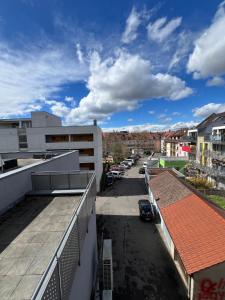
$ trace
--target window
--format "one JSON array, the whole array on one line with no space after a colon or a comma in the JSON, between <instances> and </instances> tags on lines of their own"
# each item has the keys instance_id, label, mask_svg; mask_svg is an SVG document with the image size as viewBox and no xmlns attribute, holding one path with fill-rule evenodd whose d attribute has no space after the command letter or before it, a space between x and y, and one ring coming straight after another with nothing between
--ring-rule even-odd
<instances>
[{"instance_id":1,"label":"window","mask_svg":"<svg viewBox=\"0 0 225 300\"><path fill-rule=\"evenodd\" d=\"M72 134L71 137L71 142L82 142L91 141L95 140L93 138L93 134Z\"/></svg>"},{"instance_id":2,"label":"window","mask_svg":"<svg viewBox=\"0 0 225 300\"><path fill-rule=\"evenodd\" d=\"M82 156L94 156L94 149L93 148L89 148L87 149L79 149L79 155Z\"/></svg>"},{"instance_id":3,"label":"window","mask_svg":"<svg viewBox=\"0 0 225 300\"><path fill-rule=\"evenodd\" d=\"M95 163L80 163L80 169L83 170L94 170L95 169L94 166L95 168L94 164Z\"/></svg>"},{"instance_id":4,"label":"window","mask_svg":"<svg viewBox=\"0 0 225 300\"><path fill-rule=\"evenodd\" d=\"M65 142L69 142L69 135L46 135L46 143L52 143Z\"/></svg>"}]
</instances>

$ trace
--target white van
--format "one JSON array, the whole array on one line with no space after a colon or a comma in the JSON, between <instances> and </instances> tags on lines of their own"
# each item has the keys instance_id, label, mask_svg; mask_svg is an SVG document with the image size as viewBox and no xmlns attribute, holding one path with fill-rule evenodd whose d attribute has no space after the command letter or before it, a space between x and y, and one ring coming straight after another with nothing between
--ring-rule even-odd
<instances>
[{"instance_id":1,"label":"white van","mask_svg":"<svg viewBox=\"0 0 225 300\"><path fill-rule=\"evenodd\" d=\"M107 174L109 175L113 175L112 176L117 179L121 179L122 177L122 172L118 171L111 171Z\"/></svg>"},{"instance_id":2,"label":"white van","mask_svg":"<svg viewBox=\"0 0 225 300\"><path fill-rule=\"evenodd\" d=\"M130 162L133 166L134 164L134 159L125 159L125 161Z\"/></svg>"}]
</instances>

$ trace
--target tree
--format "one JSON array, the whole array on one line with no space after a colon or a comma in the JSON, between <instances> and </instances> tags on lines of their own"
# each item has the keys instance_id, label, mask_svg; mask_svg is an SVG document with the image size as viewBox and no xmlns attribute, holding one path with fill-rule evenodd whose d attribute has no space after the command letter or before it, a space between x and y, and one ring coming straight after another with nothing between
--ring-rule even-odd
<instances>
[{"instance_id":1,"label":"tree","mask_svg":"<svg viewBox=\"0 0 225 300\"><path fill-rule=\"evenodd\" d=\"M127 157L129 153L128 149L126 145L119 143L115 142L111 144L111 150L113 157L114 162L117 163L121 162L125 158Z\"/></svg>"}]
</instances>

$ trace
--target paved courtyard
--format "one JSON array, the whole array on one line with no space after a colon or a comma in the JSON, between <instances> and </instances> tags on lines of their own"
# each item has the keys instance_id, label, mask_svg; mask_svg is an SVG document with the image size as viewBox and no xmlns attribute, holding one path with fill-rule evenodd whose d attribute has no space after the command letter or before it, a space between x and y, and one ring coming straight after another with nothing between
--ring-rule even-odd
<instances>
[{"instance_id":1,"label":"paved courtyard","mask_svg":"<svg viewBox=\"0 0 225 300\"><path fill-rule=\"evenodd\" d=\"M99 235L103 230L104 238L111 238L113 242L113 261L114 295L113 299L118 300L145 300L149 299L156 300L186 300L185 292L183 285L168 253L154 224L141 221L139 217L138 208L138 199L147 199L146 189L144 182L144 175L138 174L138 165L128 171L122 180L116 182L113 187L109 188L98 197L96 202L97 212L97 222Z\"/></svg>"}]
</instances>

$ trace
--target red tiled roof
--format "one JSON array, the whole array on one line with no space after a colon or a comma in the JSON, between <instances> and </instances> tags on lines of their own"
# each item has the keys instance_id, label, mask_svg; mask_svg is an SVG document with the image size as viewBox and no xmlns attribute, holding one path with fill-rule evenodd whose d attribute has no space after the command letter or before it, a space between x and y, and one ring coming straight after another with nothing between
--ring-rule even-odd
<instances>
[{"instance_id":1,"label":"red tiled roof","mask_svg":"<svg viewBox=\"0 0 225 300\"><path fill-rule=\"evenodd\" d=\"M161 208L160 210L166 225L183 263L188 274L191 274L214 265L225 261L225 219L204 200L193 193L174 203L166 207Z\"/></svg>"},{"instance_id":2,"label":"red tiled roof","mask_svg":"<svg viewBox=\"0 0 225 300\"><path fill-rule=\"evenodd\" d=\"M174 176L172 170L170 171L165 170L165 171L149 181L149 185L151 190L153 193L155 199L160 198L157 202L158 206L161 208L169 205L179 200L192 193L192 191L186 187L183 183L179 181L175 175Z\"/></svg>"}]
</instances>

